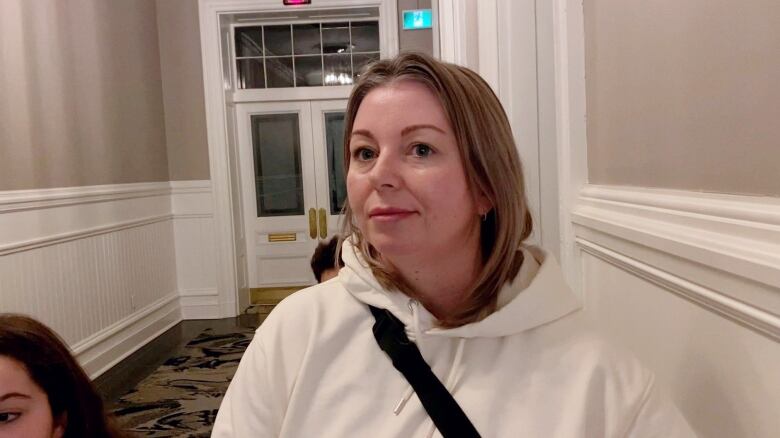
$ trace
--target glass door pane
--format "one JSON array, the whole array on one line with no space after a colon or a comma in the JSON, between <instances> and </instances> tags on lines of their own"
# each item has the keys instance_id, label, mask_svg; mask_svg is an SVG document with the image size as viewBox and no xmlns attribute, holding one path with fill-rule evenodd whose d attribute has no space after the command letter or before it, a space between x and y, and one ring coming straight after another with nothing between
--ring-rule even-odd
<instances>
[{"instance_id":1,"label":"glass door pane","mask_svg":"<svg viewBox=\"0 0 780 438\"><path fill-rule=\"evenodd\" d=\"M257 217L304 215L304 199L301 166L301 152L299 133L299 121L297 112L283 114L267 114L251 116L251 122L257 204Z\"/></svg>"},{"instance_id":2,"label":"glass door pane","mask_svg":"<svg viewBox=\"0 0 780 438\"><path fill-rule=\"evenodd\" d=\"M324 100L311 102L313 145L316 178L317 196L317 202L320 216L324 216L327 222L325 227L327 236L332 236L338 233L343 217L342 210L348 200L346 186L346 177L343 158L346 99ZM320 237L325 238L322 232Z\"/></svg>"},{"instance_id":3,"label":"glass door pane","mask_svg":"<svg viewBox=\"0 0 780 438\"><path fill-rule=\"evenodd\" d=\"M336 215L340 214L347 196L343 154L344 142L344 112L330 112L325 114L325 134L327 146L329 186L329 199L330 215Z\"/></svg>"}]
</instances>

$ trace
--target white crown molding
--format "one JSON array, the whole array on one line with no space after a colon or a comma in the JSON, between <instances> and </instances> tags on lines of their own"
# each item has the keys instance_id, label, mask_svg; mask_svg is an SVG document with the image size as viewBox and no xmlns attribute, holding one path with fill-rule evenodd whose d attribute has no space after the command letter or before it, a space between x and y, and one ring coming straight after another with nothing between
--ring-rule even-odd
<instances>
[{"instance_id":1,"label":"white crown molding","mask_svg":"<svg viewBox=\"0 0 780 438\"><path fill-rule=\"evenodd\" d=\"M22 190L4 191L0 192L0 214L18 211L100 202L105 202L137 198L169 195L171 189L170 182L160 182L119 184L59 188Z\"/></svg>"},{"instance_id":2,"label":"white crown molding","mask_svg":"<svg viewBox=\"0 0 780 438\"><path fill-rule=\"evenodd\" d=\"M775 339L780 339L780 217L780 199L712 194L669 190L597 186L585 186L572 215L578 245L580 249L655 283L673 292Z\"/></svg>"}]
</instances>

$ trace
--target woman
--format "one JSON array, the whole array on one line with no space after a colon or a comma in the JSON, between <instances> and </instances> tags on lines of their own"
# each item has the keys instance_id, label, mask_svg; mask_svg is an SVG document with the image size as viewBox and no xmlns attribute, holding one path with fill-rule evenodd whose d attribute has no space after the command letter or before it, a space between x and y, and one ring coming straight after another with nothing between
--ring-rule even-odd
<instances>
[{"instance_id":1,"label":"woman","mask_svg":"<svg viewBox=\"0 0 780 438\"><path fill-rule=\"evenodd\" d=\"M122 435L110 425L104 413L103 402L94 389L89 379L69 352L67 348L52 331L42 324L30 318L18 315L0 314L0 437L51 438L118 437Z\"/></svg>"},{"instance_id":2,"label":"woman","mask_svg":"<svg viewBox=\"0 0 780 438\"><path fill-rule=\"evenodd\" d=\"M379 346L372 331L375 321L369 306L388 311L404 325L402 329L481 436L572 437L656 436L671 437L693 436L674 406L658 395L652 376L632 359L612 350L586 327L579 302L566 285L554 258L522 243L533 230L524 192L522 169L507 118L491 88L473 71L413 53L373 64L355 85L347 109L345 130L348 202L342 252L345 265L337 279L296 293L280 304L262 325L243 358L220 409L212 436L342 437L347 436L398 437L434 436L437 428L417 394Z\"/></svg>"}]
</instances>

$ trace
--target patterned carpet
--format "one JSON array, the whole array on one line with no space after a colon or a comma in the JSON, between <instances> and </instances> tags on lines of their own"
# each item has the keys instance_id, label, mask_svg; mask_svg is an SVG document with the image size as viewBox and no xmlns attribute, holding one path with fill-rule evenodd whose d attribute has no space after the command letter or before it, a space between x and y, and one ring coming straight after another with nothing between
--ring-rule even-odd
<instances>
[{"instance_id":1,"label":"patterned carpet","mask_svg":"<svg viewBox=\"0 0 780 438\"><path fill-rule=\"evenodd\" d=\"M120 398L113 407L113 411L122 427L137 436L152 437L209 437L218 408L242 356L253 336L255 330L238 328L232 333L220 334L208 329L189 342L183 350L168 360L134 389Z\"/></svg>"}]
</instances>

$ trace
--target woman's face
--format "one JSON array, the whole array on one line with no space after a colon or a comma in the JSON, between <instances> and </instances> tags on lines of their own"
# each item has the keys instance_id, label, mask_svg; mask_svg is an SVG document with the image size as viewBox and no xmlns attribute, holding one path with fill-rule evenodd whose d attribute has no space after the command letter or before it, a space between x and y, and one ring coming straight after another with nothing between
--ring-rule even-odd
<instances>
[{"instance_id":1,"label":"woman's face","mask_svg":"<svg viewBox=\"0 0 780 438\"><path fill-rule=\"evenodd\" d=\"M456 250L460 250L469 236L479 235L479 214L488 209L488 202L481 196L478 200L469 188L453 130L443 109L434 94L423 85L412 81L400 81L371 90L363 100L356 115L349 145L350 161L347 177L348 199L358 226L365 237L381 254L392 262L393 257L415 253L433 257L447 256Z\"/></svg>"},{"instance_id":2,"label":"woman's face","mask_svg":"<svg viewBox=\"0 0 780 438\"><path fill-rule=\"evenodd\" d=\"M0 438L13 437L36 438L59 438L63 436L64 428L55 424L47 396L39 386L32 381L24 366L15 360L5 356L0 356Z\"/></svg>"}]
</instances>

